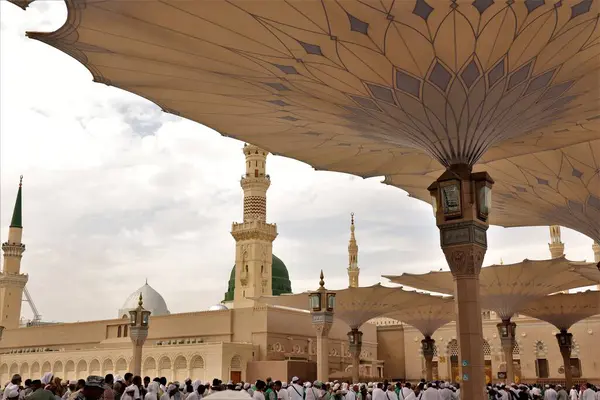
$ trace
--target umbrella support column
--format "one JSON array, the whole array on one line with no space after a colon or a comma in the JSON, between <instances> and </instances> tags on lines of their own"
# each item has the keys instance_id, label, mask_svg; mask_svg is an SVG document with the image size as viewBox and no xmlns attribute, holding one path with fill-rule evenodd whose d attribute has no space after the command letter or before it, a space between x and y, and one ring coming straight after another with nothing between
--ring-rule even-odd
<instances>
[{"instance_id":1,"label":"umbrella support column","mask_svg":"<svg viewBox=\"0 0 600 400\"><path fill-rule=\"evenodd\" d=\"M515 344L516 324L509 319L508 320L504 320L499 324L497 326L500 338L506 364L506 383L507 385L515 381L513 358L513 351Z\"/></svg>"},{"instance_id":2,"label":"umbrella support column","mask_svg":"<svg viewBox=\"0 0 600 400\"><path fill-rule=\"evenodd\" d=\"M566 383L566 389L569 390L572 386L572 373L570 361L572 346L572 334L563 329L556 336L559 346L561 354L563 358L563 364Z\"/></svg>"},{"instance_id":3,"label":"umbrella support column","mask_svg":"<svg viewBox=\"0 0 600 400\"><path fill-rule=\"evenodd\" d=\"M315 326L317 333L317 380L324 382L328 382L329 370L329 343L328 334L332 324L319 324Z\"/></svg>"},{"instance_id":4,"label":"umbrella support column","mask_svg":"<svg viewBox=\"0 0 600 400\"><path fill-rule=\"evenodd\" d=\"M352 382L356 384L359 383L360 371L360 356L362 349L362 337L363 333L356 328L352 328L351 332L348 332L349 344L349 349L352 356Z\"/></svg>"},{"instance_id":5,"label":"umbrella support column","mask_svg":"<svg viewBox=\"0 0 600 400\"><path fill-rule=\"evenodd\" d=\"M432 196L437 225L440 230L441 246L455 281L455 298L457 314L457 337L459 344L459 362L462 368L461 379L461 398L472 400L480 400L486 397L484 389L486 383L484 365L482 319L480 296L480 286L479 275L487 247L488 216L491 210L491 189L493 181L486 172L472 173L471 167L466 164L451 165L428 189Z\"/></svg>"},{"instance_id":6,"label":"umbrella support column","mask_svg":"<svg viewBox=\"0 0 600 400\"><path fill-rule=\"evenodd\" d=\"M429 382L433 381L433 362L435 341L429 336L424 336L426 338L421 341L422 345L423 357L424 355L426 366L426 380Z\"/></svg>"}]
</instances>

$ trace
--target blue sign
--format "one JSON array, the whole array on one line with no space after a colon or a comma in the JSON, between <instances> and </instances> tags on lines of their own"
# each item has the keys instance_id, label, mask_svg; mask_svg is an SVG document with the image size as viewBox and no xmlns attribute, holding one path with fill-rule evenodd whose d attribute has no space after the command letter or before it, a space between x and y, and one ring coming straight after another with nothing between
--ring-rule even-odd
<instances>
[{"instance_id":1,"label":"blue sign","mask_svg":"<svg viewBox=\"0 0 600 400\"><path fill-rule=\"evenodd\" d=\"M462 364L463 367L467 367L469 364L470 363L466 360L464 360L463 359Z\"/></svg>"},{"instance_id":2,"label":"blue sign","mask_svg":"<svg viewBox=\"0 0 600 400\"><path fill-rule=\"evenodd\" d=\"M469 375L467 374L463 374L462 380L464 381L468 381L469 379Z\"/></svg>"}]
</instances>

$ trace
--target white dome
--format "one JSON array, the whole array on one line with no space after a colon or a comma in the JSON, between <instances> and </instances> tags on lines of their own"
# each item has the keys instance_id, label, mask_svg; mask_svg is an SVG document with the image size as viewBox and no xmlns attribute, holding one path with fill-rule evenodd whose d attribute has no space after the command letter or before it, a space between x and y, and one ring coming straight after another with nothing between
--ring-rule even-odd
<instances>
[{"instance_id":1,"label":"white dome","mask_svg":"<svg viewBox=\"0 0 600 400\"><path fill-rule=\"evenodd\" d=\"M210 311L215 311L228 310L228 309L225 305L221 304L217 304L212 306L207 310Z\"/></svg>"},{"instance_id":2,"label":"white dome","mask_svg":"<svg viewBox=\"0 0 600 400\"><path fill-rule=\"evenodd\" d=\"M144 309L151 311L151 316L157 316L170 314L165 301L161 295L147 283L129 295L122 307L118 312L119 313L118 318L124 317L129 318L129 311L137 308L140 292L142 295Z\"/></svg>"}]
</instances>

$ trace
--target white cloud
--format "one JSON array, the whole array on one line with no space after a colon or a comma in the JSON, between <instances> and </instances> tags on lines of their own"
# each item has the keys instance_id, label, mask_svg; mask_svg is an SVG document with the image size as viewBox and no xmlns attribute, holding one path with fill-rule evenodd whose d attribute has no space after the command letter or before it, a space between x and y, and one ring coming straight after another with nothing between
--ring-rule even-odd
<instances>
[{"instance_id":1,"label":"white cloud","mask_svg":"<svg viewBox=\"0 0 600 400\"><path fill-rule=\"evenodd\" d=\"M229 233L231 222L241 220L241 191L238 180L243 170L242 143L223 137L203 126L164 114L157 107L134 95L92 82L90 74L76 61L49 46L24 37L25 30L54 30L63 23L66 13L62 2L38 0L25 12L6 2L0 3L1 25L0 67L1 107L1 237L6 238L19 174L24 174L24 240L27 245L22 270L30 275L29 289L45 319L68 321L114 317L123 300L147 278L164 296L172 312L202 310L222 299L234 258L234 242ZM274 244L275 252L287 263L295 292L316 287L320 268L324 270L329 287L342 287L346 281L348 227L350 210L356 213L362 284L379 283L381 274L420 272L446 267L429 205L408 198L403 191L380 184L377 178L365 180L347 175L314 171L305 164L280 157L270 157L268 167L272 180L268 208L270 221L277 222L280 235ZM491 228L486 263L548 257L547 228L512 229ZM572 259L592 259L591 240L575 232L564 229L567 254ZM25 305L25 316L31 315Z\"/></svg>"}]
</instances>

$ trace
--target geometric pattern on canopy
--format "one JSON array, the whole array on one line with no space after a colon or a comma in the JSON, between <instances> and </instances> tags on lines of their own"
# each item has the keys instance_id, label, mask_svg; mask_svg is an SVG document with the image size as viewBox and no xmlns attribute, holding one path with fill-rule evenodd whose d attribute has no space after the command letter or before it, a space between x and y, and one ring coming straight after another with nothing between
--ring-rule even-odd
<instances>
[{"instance_id":1,"label":"geometric pattern on canopy","mask_svg":"<svg viewBox=\"0 0 600 400\"><path fill-rule=\"evenodd\" d=\"M194 120L225 134L260 146L274 153L302 160L317 168L368 176L415 174L421 176L453 163L486 163L499 188L495 223L507 226L560 223L600 240L599 218L598 157L592 164L577 146L600 138L598 102L599 98L600 30L597 11L600 0L436 1L431 0L259 1L244 0L178 1L174 0L137 2L123 1L66 0L69 15L64 26L54 33L29 33L30 37L41 40L74 57L89 69L96 81L127 90L155 102L166 111ZM565 181L565 171L529 153L542 153L554 149L575 166ZM401 178L393 184L405 187Z\"/></svg>"},{"instance_id":2,"label":"geometric pattern on canopy","mask_svg":"<svg viewBox=\"0 0 600 400\"><path fill-rule=\"evenodd\" d=\"M400 288L391 288L378 284L368 287L349 288L333 291L336 293L334 317L346 323L351 329L358 328L369 320L380 317L393 311L431 304L437 304L446 300L442 297L419 293L415 291L406 291ZM311 310L309 302L309 292L299 294L275 296L262 296L254 300L258 302L267 304L305 310Z\"/></svg>"},{"instance_id":3,"label":"geometric pattern on canopy","mask_svg":"<svg viewBox=\"0 0 600 400\"><path fill-rule=\"evenodd\" d=\"M532 301L560 291L593 285L595 282L576 272L579 266L562 257L548 260L525 260L519 263L506 265L494 265L482 268L480 275L480 290L482 307L487 310L495 311L501 319L509 319L516 313L522 312L522 308ZM435 271L424 274L410 274L406 273L399 276L383 276L392 282L422 290L446 294L454 294L454 280L450 271Z\"/></svg>"},{"instance_id":4,"label":"geometric pattern on canopy","mask_svg":"<svg viewBox=\"0 0 600 400\"><path fill-rule=\"evenodd\" d=\"M600 140L594 140L559 149L535 152L527 156L520 155L476 165L474 171L487 171L495 181L492 192L493 207L490 219L491 223L509 227L555 224L565 226L578 231L596 240L600 240ZM386 177L385 183L399 187L407 191L412 196L428 202L430 197L427 187L444 171L440 170L424 174L399 174Z\"/></svg>"},{"instance_id":5,"label":"geometric pattern on canopy","mask_svg":"<svg viewBox=\"0 0 600 400\"><path fill-rule=\"evenodd\" d=\"M454 299L446 299L438 304L432 304L424 306L405 309L406 310L396 311L385 316L409 324L416 328L425 336L432 336L437 329L456 319L455 308L456 307Z\"/></svg>"},{"instance_id":6,"label":"geometric pattern on canopy","mask_svg":"<svg viewBox=\"0 0 600 400\"><path fill-rule=\"evenodd\" d=\"M570 294L558 294L547 296L532 302L527 307L522 310L523 314L545 321L553 325L560 330L567 330L574 324L589 317L600 314L600 291L587 291Z\"/></svg>"}]
</instances>

